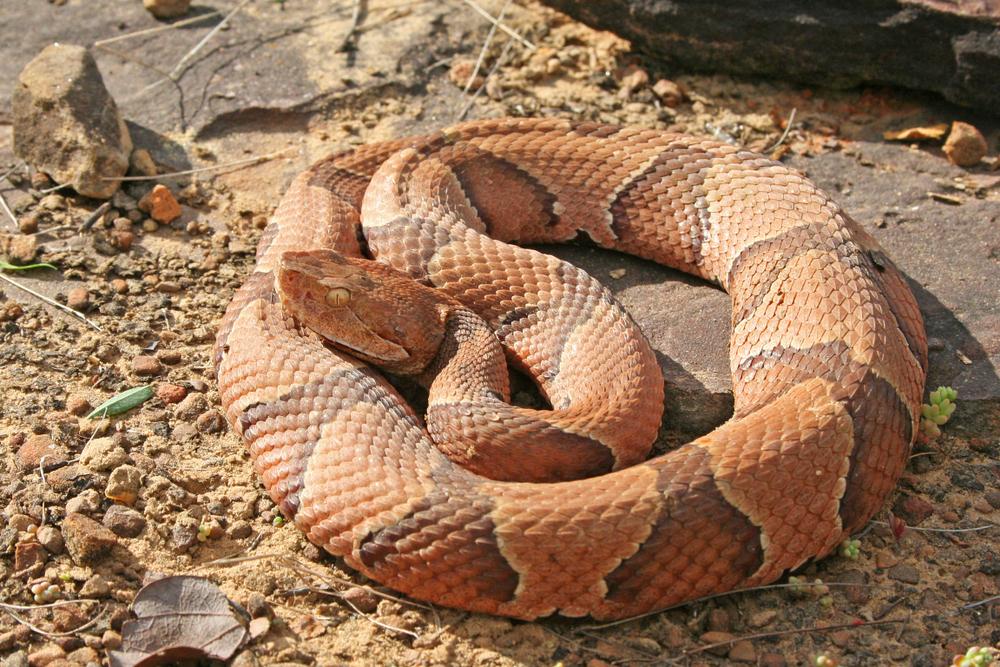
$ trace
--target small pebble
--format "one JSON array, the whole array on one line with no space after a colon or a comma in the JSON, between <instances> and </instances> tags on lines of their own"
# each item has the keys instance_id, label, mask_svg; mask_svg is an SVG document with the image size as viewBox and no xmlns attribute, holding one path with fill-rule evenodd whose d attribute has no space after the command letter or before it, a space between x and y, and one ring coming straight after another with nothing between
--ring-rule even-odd
<instances>
[{"instance_id":1,"label":"small pebble","mask_svg":"<svg viewBox=\"0 0 1000 667\"><path fill-rule=\"evenodd\" d=\"M159 229L159 225L153 220L148 219L142 222L142 227L144 231L150 233L155 232Z\"/></svg>"},{"instance_id":2,"label":"small pebble","mask_svg":"<svg viewBox=\"0 0 1000 667\"><path fill-rule=\"evenodd\" d=\"M221 432L226 428L225 420L219 412L211 410L199 416L196 422L196 427L199 432L212 434Z\"/></svg>"},{"instance_id":3,"label":"small pebble","mask_svg":"<svg viewBox=\"0 0 1000 667\"><path fill-rule=\"evenodd\" d=\"M94 410L91 404L84 396L72 395L66 401L66 407L67 411L76 416L80 417L85 416Z\"/></svg>"},{"instance_id":4,"label":"small pebble","mask_svg":"<svg viewBox=\"0 0 1000 667\"><path fill-rule=\"evenodd\" d=\"M139 176L156 176L158 172L155 162L149 152L142 148L133 150L130 159L129 172ZM185 12L188 7L184 7L179 13L172 16L179 16ZM156 4L162 5L165 4L161 1ZM154 15L161 16L154 11ZM187 4L190 5L190 0L187 0Z\"/></svg>"},{"instance_id":5,"label":"small pebble","mask_svg":"<svg viewBox=\"0 0 1000 667\"><path fill-rule=\"evenodd\" d=\"M99 523L81 514L67 513L61 526L66 549L75 564L88 566L98 562L110 554L112 549L117 543L117 538L111 531Z\"/></svg>"},{"instance_id":6,"label":"small pebble","mask_svg":"<svg viewBox=\"0 0 1000 667\"><path fill-rule=\"evenodd\" d=\"M33 234L37 232L39 227L39 217L37 213L32 212L19 219L18 223L19 231L23 234Z\"/></svg>"},{"instance_id":7,"label":"small pebble","mask_svg":"<svg viewBox=\"0 0 1000 667\"><path fill-rule=\"evenodd\" d=\"M93 489L87 489L67 501L66 506L66 510L67 514L87 514L95 512L100 508L100 497L97 491Z\"/></svg>"},{"instance_id":8,"label":"small pebble","mask_svg":"<svg viewBox=\"0 0 1000 667\"><path fill-rule=\"evenodd\" d=\"M943 147L944 151L950 161L959 166L969 167L977 164L985 156L987 149L987 144L983 136L976 127L956 120L952 125L951 131Z\"/></svg>"},{"instance_id":9,"label":"small pebble","mask_svg":"<svg viewBox=\"0 0 1000 667\"><path fill-rule=\"evenodd\" d=\"M133 358L132 363L132 370L136 375L145 376L152 376L159 375L163 369L162 365L159 360L152 356L139 355Z\"/></svg>"},{"instance_id":10,"label":"small pebble","mask_svg":"<svg viewBox=\"0 0 1000 667\"><path fill-rule=\"evenodd\" d=\"M124 279L116 278L111 281L111 286L114 291L118 294L127 294L129 290L128 283Z\"/></svg>"},{"instance_id":11,"label":"small pebble","mask_svg":"<svg viewBox=\"0 0 1000 667\"><path fill-rule=\"evenodd\" d=\"M184 387L172 384L164 384L157 387L156 392L157 396L163 403L168 404L178 403L185 398L187 391Z\"/></svg>"},{"instance_id":12,"label":"small pebble","mask_svg":"<svg viewBox=\"0 0 1000 667\"><path fill-rule=\"evenodd\" d=\"M60 531L56 528L52 526L41 526L36 533L36 537L41 545L50 553L57 555L62 553L64 549L64 542Z\"/></svg>"},{"instance_id":13,"label":"small pebble","mask_svg":"<svg viewBox=\"0 0 1000 667\"><path fill-rule=\"evenodd\" d=\"M123 231L115 229L110 233L111 243L117 248L122 251L128 251L134 242L136 236L130 231Z\"/></svg>"},{"instance_id":14,"label":"small pebble","mask_svg":"<svg viewBox=\"0 0 1000 667\"><path fill-rule=\"evenodd\" d=\"M101 638L102 643L105 649L115 650L121 647L121 635L113 630L106 630L103 634Z\"/></svg>"},{"instance_id":15,"label":"small pebble","mask_svg":"<svg viewBox=\"0 0 1000 667\"><path fill-rule=\"evenodd\" d=\"M161 293L178 293L183 289L179 283L172 281L164 281L157 284L156 290Z\"/></svg>"},{"instance_id":16,"label":"small pebble","mask_svg":"<svg viewBox=\"0 0 1000 667\"><path fill-rule=\"evenodd\" d=\"M53 193L45 196L39 201L39 208L50 211L62 210L66 208L66 199L61 195Z\"/></svg>"},{"instance_id":17,"label":"small pebble","mask_svg":"<svg viewBox=\"0 0 1000 667\"><path fill-rule=\"evenodd\" d=\"M183 356L179 350L173 349L162 349L157 352L156 357L162 362L166 364L173 365L180 363L183 359Z\"/></svg>"},{"instance_id":18,"label":"small pebble","mask_svg":"<svg viewBox=\"0 0 1000 667\"><path fill-rule=\"evenodd\" d=\"M32 667L44 667L57 660L65 659L67 653L62 648L54 644L50 644L28 655L28 664Z\"/></svg>"},{"instance_id":19,"label":"small pebble","mask_svg":"<svg viewBox=\"0 0 1000 667\"><path fill-rule=\"evenodd\" d=\"M70 290L67 296L67 301L66 305L70 308L79 312L85 312L90 304L90 295L88 291L81 287L77 287Z\"/></svg>"},{"instance_id":20,"label":"small pebble","mask_svg":"<svg viewBox=\"0 0 1000 667\"><path fill-rule=\"evenodd\" d=\"M168 223L181 216L181 209L169 188L161 184L157 185L139 201L139 209L149 214L152 219L160 223Z\"/></svg>"},{"instance_id":21,"label":"small pebble","mask_svg":"<svg viewBox=\"0 0 1000 667\"><path fill-rule=\"evenodd\" d=\"M95 574L86 581L85 581L80 590L79 595L81 598L92 599L100 599L108 597L111 589L109 583L103 579L100 575Z\"/></svg>"},{"instance_id":22,"label":"small pebble","mask_svg":"<svg viewBox=\"0 0 1000 667\"><path fill-rule=\"evenodd\" d=\"M142 477L141 471L134 466L125 464L115 468L110 474L105 492L106 497L130 505L135 503L137 499Z\"/></svg>"},{"instance_id":23,"label":"small pebble","mask_svg":"<svg viewBox=\"0 0 1000 667\"><path fill-rule=\"evenodd\" d=\"M164 19L175 18L181 16L188 11L192 0L143 0L143 4L146 9L157 18Z\"/></svg>"},{"instance_id":24,"label":"small pebble","mask_svg":"<svg viewBox=\"0 0 1000 667\"><path fill-rule=\"evenodd\" d=\"M653 92L661 99L666 106L671 107L675 107L684 99L684 95L683 91L677 83L664 79L660 79L652 88Z\"/></svg>"}]
</instances>

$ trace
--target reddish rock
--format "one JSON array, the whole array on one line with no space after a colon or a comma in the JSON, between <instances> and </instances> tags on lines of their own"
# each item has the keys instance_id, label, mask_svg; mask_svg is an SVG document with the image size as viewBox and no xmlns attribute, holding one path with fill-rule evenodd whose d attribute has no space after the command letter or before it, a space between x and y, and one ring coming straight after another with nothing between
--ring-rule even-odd
<instances>
[{"instance_id":1,"label":"reddish rock","mask_svg":"<svg viewBox=\"0 0 1000 667\"><path fill-rule=\"evenodd\" d=\"M168 223L180 216L181 212L180 207L169 188L161 184L157 184L150 192L143 196L138 205L140 210L149 214L152 219L160 223Z\"/></svg>"},{"instance_id":2,"label":"reddish rock","mask_svg":"<svg viewBox=\"0 0 1000 667\"><path fill-rule=\"evenodd\" d=\"M197 430L202 433L221 433L226 427L225 420L219 412L211 410L199 416L196 423Z\"/></svg>"},{"instance_id":3,"label":"reddish rock","mask_svg":"<svg viewBox=\"0 0 1000 667\"><path fill-rule=\"evenodd\" d=\"M708 650L708 652L721 656L727 655L731 649L731 642L735 639L735 635L727 632L713 631L709 631L700 636L700 640L702 644L710 645L715 644L721 644Z\"/></svg>"},{"instance_id":4,"label":"reddish rock","mask_svg":"<svg viewBox=\"0 0 1000 667\"><path fill-rule=\"evenodd\" d=\"M111 281L111 286L114 291L118 294L127 294L129 290L128 283L124 279L116 278Z\"/></svg>"},{"instance_id":5,"label":"reddish rock","mask_svg":"<svg viewBox=\"0 0 1000 667\"><path fill-rule=\"evenodd\" d=\"M376 611L379 600L370 589L356 587L349 589L342 594L342 599L359 611L363 613L372 613Z\"/></svg>"},{"instance_id":6,"label":"reddish rock","mask_svg":"<svg viewBox=\"0 0 1000 667\"><path fill-rule=\"evenodd\" d=\"M757 659L756 655L756 651L753 645L750 641L743 640L735 643L727 655L729 659L736 662L752 663L756 663Z\"/></svg>"},{"instance_id":7,"label":"reddish rock","mask_svg":"<svg viewBox=\"0 0 1000 667\"><path fill-rule=\"evenodd\" d=\"M908 526L918 526L934 513L934 509L927 501L915 496L903 496L893 506L892 510L895 515L905 521Z\"/></svg>"},{"instance_id":8,"label":"reddish rock","mask_svg":"<svg viewBox=\"0 0 1000 667\"><path fill-rule=\"evenodd\" d=\"M112 549L117 543L117 538L110 530L96 521L81 514L69 513L64 520L61 527L66 548L74 562L81 565L90 565L95 564L110 554Z\"/></svg>"},{"instance_id":9,"label":"reddish rock","mask_svg":"<svg viewBox=\"0 0 1000 667\"><path fill-rule=\"evenodd\" d=\"M111 242L116 248L124 252L129 250L134 242L136 236L130 231L124 231L115 229L110 234Z\"/></svg>"},{"instance_id":10,"label":"reddish rock","mask_svg":"<svg viewBox=\"0 0 1000 667\"><path fill-rule=\"evenodd\" d=\"M31 542L23 542L17 545L15 549L15 572L20 574L25 573L29 577L35 577L41 574L43 567L49 557L43 546L37 542Z\"/></svg>"},{"instance_id":11,"label":"reddish rock","mask_svg":"<svg viewBox=\"0 0 1000 667\"><path fill-rule=\"evenodd\" d=\"M157 396L163 403L168 404L178 403L185 398L187 391L184 387L172 384L164 384L157 387L156 392Z\"/></svg>"},{"instance_id":12,"label":"reddish rock","mask_svg":"<svg viewBox=\"0 0 1000 667\"><path fill-rule=\"evenodd\" d=\"M133 358L132 365L132 371L139 376L154 376L160 374L163 369L162 365L159 360L152 356L139 355Z\"/></svg>"},{"instance_id":13,"label":"reddish rock","mask_svg":"<svg viewBox=\"0 0 1000 667\"><path fill-rule=\"evenodd\" d=\"M87 399L81 396L70 396L66 401L66 407L67 411L76 416L80 417L85 416L93 410L93 407Z\"/></svg>"},{"instance_id":14,"label":"reddish rock","mask_svg":"<svg viewBox=\"0 0 1000 667\"><path fill-rule=\"evenodd\" d=\"M44 458L45 465L68 460L68 451L63 447L53 442L49 435L36 435L28 438L18 450L18 461L24 469L38 468Z\"/></svg>"}]
</instances>

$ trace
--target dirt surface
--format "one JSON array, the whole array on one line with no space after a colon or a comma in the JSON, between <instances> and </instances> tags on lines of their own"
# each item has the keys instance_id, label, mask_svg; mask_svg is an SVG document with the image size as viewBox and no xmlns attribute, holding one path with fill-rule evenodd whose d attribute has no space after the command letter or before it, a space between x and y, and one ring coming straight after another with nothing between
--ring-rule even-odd
<instances>
[{"instance_id":1,"label":"dirt surface","mask_svg":"<svg viewBox=\"0 0 1000 667\"><path fill-rule=\"evenodd\" d=\"M560 619L528 623L425 606L369 583L280 523L239 439L222 420L212 364L212 342L223 310L249 270L260 233L291 177L338 147L434 130L455 121L469 98L460 90L488 36L489 23L461 2L369 3L347 56L337 53L350 21L350 2L320 22L325 2L259 2L244 10L257 23L234 23L227 41L200 62L223 56L225 64L188 69L187 82L144 99L136 91L159 77L105 52L98 61L141 146L147 147L163 171L210 166L284 150L280 159L165 181L181 204L182 217L160 226L134 206L152 183L129 183L118 206L83 233L78 227L100 203L65 193L45 195L45 182L19 166L0 189L21 224L32 217L39 228L36 259L59 267L4 274L86 314L89 325L6 283L0 286L0 598L16 615L0 614L0 652L7 666L100 662L117 641L129 604L144 583L174 572L205 575L262 622L233 664L372 665L800 665L823 653L846 665L945 665L969 647L1000 644L997 601L1000 573L1000 417L996 409L1000 272L999 203L995 121L900 90L825 91L776 82L688 75L633 56L626 41L591 30L531 1L510 6L503 22L537 45L535 51L512 41L505 60L468 111L467 118L525 115L587 119L721 136L770 153L809 173L884 243L913 281L932 335L932 383L959 387L959 410L937 440L920 443L889 507L910 526L898 537L882 522L863 535L857 559L834 555L796 574L830 585L815 593L779 588L730 595L606 627ZM727 419L727 298L719 291L642 262L582 247L559 251L607 282L652 337L667 378L671 402L660 449ZM884 131L956 120L975 121L992 148L980 166L962 170L946 162L939 147L877 144ZM93 28L92 42L108 22L79 3L37 3L49 22L24 41ZM112 419L86 420L83 415L119 391L151 384L154 398ZM203 27L147 40L133 57L154 58L171 47L182 55L209 32ZM31 588L41 582L57 588L61 599L94 601L51 608L33 601ZM0 124L0 174L15 166L9 125ZM5 250L30 236L4 216ZM508 40L498 35L486 52L485 73L498 62ZM680 86L676 101L650 89L662 77ZM126 32L156 24L131 7ZM0 80L12 85L25 60L14 56ZM214 104L193 105L187 85L201 90ZM10 89L2 91L0 121L9 113ZM484 4L496 16L503 3ZM135 236L125 251L121 233Z\"/></svg>"}]
</instances>

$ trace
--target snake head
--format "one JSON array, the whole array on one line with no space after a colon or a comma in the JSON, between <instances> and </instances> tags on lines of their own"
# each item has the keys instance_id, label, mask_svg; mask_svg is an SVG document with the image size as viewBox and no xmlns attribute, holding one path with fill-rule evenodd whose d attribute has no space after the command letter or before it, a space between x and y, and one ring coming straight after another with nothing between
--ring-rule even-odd
<instances>
[{"instance_id":1,"label":"snake head","mask_svg":"<svg viewBox=\"0 0 1000 667\"><path fill-rule=\"evenodd\" d=\"M345 257L331 250L284 252L276 270L275 285L283 307L300 322L340 349L390 372L402 375L415 375L425 370L436 355L444 335L445 297L392 268L375 261Z\"/></svg>"}]
</instances>

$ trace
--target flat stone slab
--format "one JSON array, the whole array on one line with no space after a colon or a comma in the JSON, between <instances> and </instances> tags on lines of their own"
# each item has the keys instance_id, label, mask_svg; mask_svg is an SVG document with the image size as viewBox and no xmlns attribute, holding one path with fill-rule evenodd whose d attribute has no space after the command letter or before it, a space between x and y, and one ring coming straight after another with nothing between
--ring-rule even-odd
<instances>
[{"instance_id":1,"label":"flat stone slab","mask_svg":"<svg viewBox=\"0 0 1000 667\"><path fill-rule=\"evenodd\" d=\"M545 0L546 4L596 28L610 31L633 42L633 49L691 70L775 77L834 87L851 87L862 83L889 84L938 92L951 101L972 106L981 106L994 113L1000 110L1000 3L994 0L945 2L938 0L874 0L864 3L800 0L778 3L762 3L751 0L722 1L684 0Z\"/></svg>"}]
</instances>

